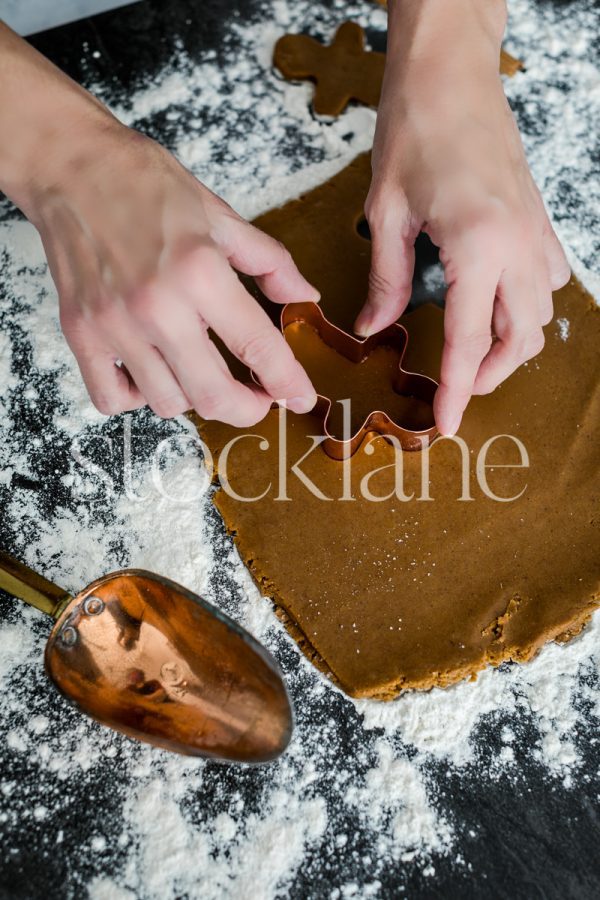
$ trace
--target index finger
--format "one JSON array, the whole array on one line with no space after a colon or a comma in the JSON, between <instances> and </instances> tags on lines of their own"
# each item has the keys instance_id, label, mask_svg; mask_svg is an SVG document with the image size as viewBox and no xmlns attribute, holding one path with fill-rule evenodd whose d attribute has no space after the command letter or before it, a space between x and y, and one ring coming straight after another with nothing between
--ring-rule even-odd
<instances>
[{"instance_id":1,"label":"index finger","mask_svg":"<svg viewBox=\"0 0 600 900\"><path fill-rule=\"evenodd\" d=\"M301 301L319 301L320 294L299 271L290 253L284 245L244 220L234 217L227 217L227 228L216 236L218 245L234 268L253 277L265 295L274 302L282 304Z\"/></svg>"},{"instance_id":2,"label":"index finger","mask_svg":"<svg viewBox=\"0 0 600 900\"><path fill-rule=\"evenodd\" d=\"M190 276L186 277L188 296L191 284L195 286L195 301L198 312L206 323L224 342L234 355L250 368L258 377L263 388L272 399L281 402L297 413L308 412L316 403L317 395L304 369L296 359L281 333L273 324L265 312L245 289L236 275L216 249L209 247L200 247L185 267Z\"/></svg>"},{"instance_id":3,"label":"index finger","mask_svg":"<svg viewBox=\"0 0 600 900\"><path fill-rule=\"evenodd\" d=\"M434 400L434 410L437 427L443 435L455 435L465 409L471 397L478 370L492 343L492 320L498 277L495 267L487 268L483 263L478 263L460 271L447 290L444 324L445 341L442 358L440 384Z\"/></svg>"}]
</instances>

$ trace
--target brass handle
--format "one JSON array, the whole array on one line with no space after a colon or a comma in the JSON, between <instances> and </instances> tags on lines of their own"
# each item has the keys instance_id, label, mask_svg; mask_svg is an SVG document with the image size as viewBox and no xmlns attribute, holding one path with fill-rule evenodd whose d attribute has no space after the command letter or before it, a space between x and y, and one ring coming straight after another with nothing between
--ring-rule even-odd
<instances>
[{"instance_id":1,"label":"brass handle","mask_svg":"<svg viewBox=\"0 0 600 900\"><path fill-rule=\"evenodd\" d=\"M73 598L68 592L43 577L8 554L0 550L0 588L8 593L21 599L30 605L57 619L58 619L67 604Z\"/></svg>"}]
</instances>

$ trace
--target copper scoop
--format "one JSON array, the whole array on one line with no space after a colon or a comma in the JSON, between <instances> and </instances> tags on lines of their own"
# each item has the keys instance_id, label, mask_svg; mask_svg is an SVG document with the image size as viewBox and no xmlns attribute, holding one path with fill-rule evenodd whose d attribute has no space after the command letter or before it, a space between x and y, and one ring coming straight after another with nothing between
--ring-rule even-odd
<instances>
[{"instance_id":1,"label":"copper scoop","mask_svg":"<svg viewBox=\"0 0 600 900\"><path fill-rule=\"evenodd\" d=\"M289 699L275 660L253 637L209 603L166 578L141 570L125 570L101 577L74 597L0 550L0 588L51 615L56 620L45 649L46 671L61 693L92 718L130 736L179 753L250 763L266 762L280 756L289 742L293 725Z\"/></svg>"}]
</instances>

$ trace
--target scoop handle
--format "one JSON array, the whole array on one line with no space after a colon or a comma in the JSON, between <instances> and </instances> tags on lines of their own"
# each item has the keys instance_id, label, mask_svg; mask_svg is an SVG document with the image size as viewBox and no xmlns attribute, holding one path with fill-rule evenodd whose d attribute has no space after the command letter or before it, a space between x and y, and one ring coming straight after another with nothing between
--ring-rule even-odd
<instances>
[{"instance_id":1,"label":"scoop handle","mask_svg":"<svg viewBox=\"0 0 600 900\"><path fill-rule=\"evenodd\" d=\"M0 550L0 588L8 593L21 599L30 605L57 619L72 597L68 592L46 579L5 552Z\"/></svg>"}]
</instances>

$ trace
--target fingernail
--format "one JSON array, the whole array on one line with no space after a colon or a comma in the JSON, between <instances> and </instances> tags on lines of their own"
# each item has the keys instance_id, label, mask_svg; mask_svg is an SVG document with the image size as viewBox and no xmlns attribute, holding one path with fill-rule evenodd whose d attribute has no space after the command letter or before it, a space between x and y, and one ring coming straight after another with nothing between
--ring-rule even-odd
<instances>
[{"instance_id":1,"label":"fingernail","mask_svg":"<svg viewBox=\"0 0 600 900\"><path fill-rule=\"evenodd\" d=\"M354 329L355 333L361 337L369 337L374 331L372 327L372 320L368 318L366 319L358 319L354 325Z\"/></svg>"},{"instance_id":2,"label":"fingernail","mask_svg":"<svg viewBox=\"0 0 600 900\"><path fill-rule=\"evenodd\" d=\"M298 414L306 413L313 409L317 400L316 394L303 397L296 397L285 400L284 403L285 407Z\"/></svg>"}]
</instances>

